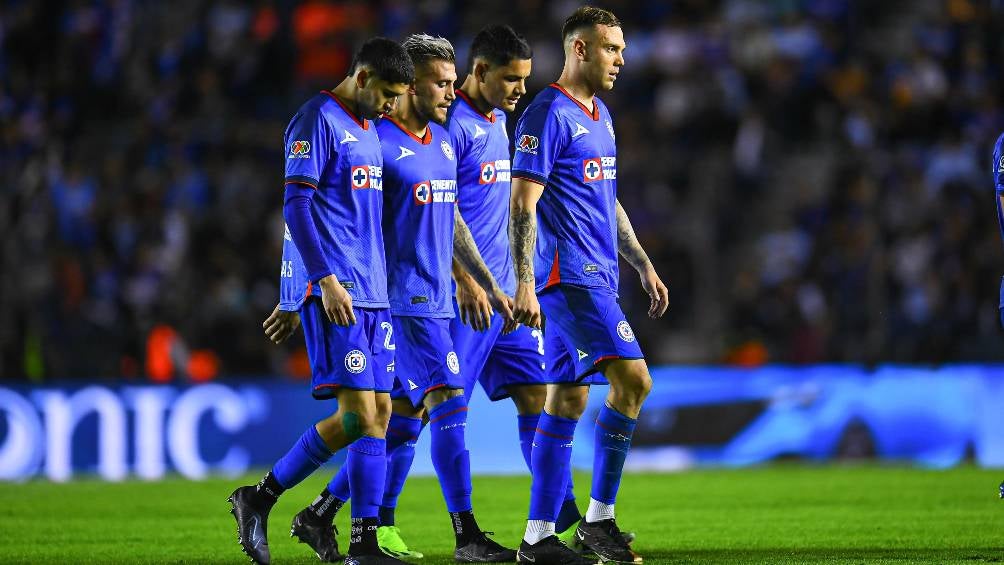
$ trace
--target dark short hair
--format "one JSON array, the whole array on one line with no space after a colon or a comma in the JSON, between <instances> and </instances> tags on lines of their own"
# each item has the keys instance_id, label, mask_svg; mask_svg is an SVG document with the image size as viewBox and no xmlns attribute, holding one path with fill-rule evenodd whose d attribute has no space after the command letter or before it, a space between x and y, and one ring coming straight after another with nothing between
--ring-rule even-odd
<instances>
[{"instance_id":1,"label":"dark short hair","mask_svg":"<svg viewBox=\"0 0 1004 565\"><path fill-rule=\"evenodd\" d=\"M492 24L485 27L478 32L474 38L470 48L468 68L473 70L475 59L480 58L484 59L494 66L504 66L514 59L527 60L532 58L532 50L525 38L520 35L507 25Z\"/></svg>"},{"instance_id":2,"label":"dark short hair","mask_svg":"<svg viewBox=\"0 0 1004 565\"><path fill-rule=\"evenodd\" d=\"M445 38L418 33L410 35L403 41L402 45L416 68L431 61L440 60L455 63L455 52L451 43Z\"/></svg>"},{"instance_id":3,"label":"dark short hair","mask_svg":"<svg viewBox=\"0 0 1004 565\"><path fill-rule=\"evenodd\" d=\"M600 25L612 27L621 27L621 22L612 12L603 9L590 6L582 6L566 19L562 29L562 41L568 40L569 36L580 30L592 27L596 25Z\"/></svg>"},{"instance_id":4,"label":"dark short hair","mask_svg":"<svg viewBox=\"0 0 1004 565\"><path fill-rule=\"evenodd\" d=\"M415 73L412 61L405 49L398 43L390 39L382 37L376 37L366 41L355 54L350 69L350 74L354 74L360 65L366 65L379 78L390 83L397 83L410 84L414 79Z\"/></svg>"}]
</instances>

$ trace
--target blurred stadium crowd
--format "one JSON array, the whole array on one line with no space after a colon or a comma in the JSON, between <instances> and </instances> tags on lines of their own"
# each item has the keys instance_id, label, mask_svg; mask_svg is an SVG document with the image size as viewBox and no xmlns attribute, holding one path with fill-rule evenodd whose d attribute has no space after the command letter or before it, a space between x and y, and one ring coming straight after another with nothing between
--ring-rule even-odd
<instances>
[{"instance_id":1,"label":"blurred stadium crowd","mask_svg":"<svg viewBox=\"0 0 1004 565\"><path fill-rule=\"evenodd\" d=\"M671 309L663 321L645 318L646 301L632 269L622 269L622 301L646 352L655 363L937 362L1002 358L997 308L999 278L1004 266L989 172L991 144L1003 128L1004 8L997 0L852 1L848 0L599 1L624 20L627 63L614 91L603 96L617 121L621 200L670 290ZM36 380L68 377L211 378L217 374L302 374L306 369L300 344L275 349L262 335L261 323L276 302L281 236L282 131L288 119L309 95L339 82L359 41L376 34L398 38L420 30L452 39L462 62L473 34L487 22L508 22L531 40L535 54L530 91L517 112L561 71L560 25L578 3L545 0L330 2L153 2L130 0L47 2L11 0L0 6L0 225L3 231L0 300L1 377Z\"/></svg>"}]
</instances>

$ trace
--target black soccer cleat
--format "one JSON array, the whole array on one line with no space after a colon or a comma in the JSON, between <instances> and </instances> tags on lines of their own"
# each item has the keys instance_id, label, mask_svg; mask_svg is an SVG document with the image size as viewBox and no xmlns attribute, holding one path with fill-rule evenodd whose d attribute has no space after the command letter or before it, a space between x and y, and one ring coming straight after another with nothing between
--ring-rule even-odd
<instances>
[{"instance_id":1,"label":"black soccer cleat","mask_svg":"<svg viewBox=\"0 0 1004 565\"><path fill-rule=\"evenodd\" d=\"M1004 499L1004 482L1002 482L999 486L999 495L1001 499Z\"/></svg>"},{"instance_id":2,"label":"black soccer cleat","mask_svg":"<svg viewBox=\"0 0 1004 565\"><path fill-rule=\"evenodd\" d=\"M576 542L586 549L595 553L602 562L631 563L642 563L642 558L633 552L626 542L623 534L618 528L614 519L608 519L590 523L583 518L576 529L575 536Z\"/></svg>"},{"instance_id":3,"label":"black soccer cleat","mask_svg":"<svg viewBox=\"0 0 1004 565\"><path fill-rule=\"evenodd\" d=\"M346 557L344 561L344 565L411 565L406 562L390 556L381 553L379 554L351 555Z\"/></svg>"},{"instance_id":4,"label":"black soccer cleat","mask_svg":"<svg viewBox=\"0 0 1004 565\"><path fill-rule=\"evenodd\" d=\"M516 551L503 546L488 537L489 534L494 536L494 532L487 532L481 531L476 534L473 539L455 549L455 561L463 563L493 563L514 562L516 558Z\"/></svg>"},{"instance_id":5,"label":"black soccer cleat","mask_svg":"<svg viewBox=\"0 0 1004 565\"><path fill-rule=\"evenodd\" d=\"M290 536L298 539L300 543L305 543L311 548L322 562L335 563L344 560L345 556L340 554L336 540L337 529L333 523L327 523L317 517L310 509L306 508L298 513L292 520L290 532Z\"/></svg>"},{"instance_id":6,"label":"black soccer cleat","mask_svg":"<svg viewBox=\"0 0 1004 565\"><path fill-rule=\"evenodd\" d=\"M535 544L530 544L523 540L516 554L516 562L521 563L530 563L536 565L596 565L599 559L589 558L574 551L560 541L557 536L552 535L539 541Z\"/></svg>"},{"instance_id":7,"label":"black soccer cleat","mask_svg":"<svg viewBox=\"0 0 1004 565\"><path fill-rule=\"evenodd\" d=\"M237 536L243 552L250 557L253 562L263 565L268 565L270 561L270 554L267 539L267 521L270 508L257 505L256 486L243 486L235 490L227 500L232 504L231 512L237 521Z\"/></svg>"}]
</instances>

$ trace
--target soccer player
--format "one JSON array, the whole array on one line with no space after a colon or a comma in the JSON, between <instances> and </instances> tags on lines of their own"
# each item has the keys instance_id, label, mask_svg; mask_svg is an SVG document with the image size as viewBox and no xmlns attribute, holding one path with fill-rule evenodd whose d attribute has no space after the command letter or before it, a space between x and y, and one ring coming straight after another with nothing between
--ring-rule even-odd
<instances>
[{"instance_id":1,"label":"soccer player","mask_svg":"<svg viewBox=\"0 0 1004 565\"><path fill-rule=\"evenodd\" d=\"M999 226L1004 240L1004 132L997 139L994 146L992 167L996 198ZM1004 326L1004 278L1002 278L999 299L999 313L1002 326ZM1004 483L1001 484L1001 497L1004 498Z\"/></svg>"},{"instance_id":2,"label":"soccer player","mask_svg":"<svg viewBox=\"0 0 1004 565\"><path fill-rule=\"evenodd\" d=\"M386 346L390 318L381 223L383 215L382 171L383 159L374 125L369 120L392 109L414 78L414 67L405 50L393 41L379 37L366 42L355 55L349 75L334 90L321 92L302 106L287 127L284 139L286 152L284 210L287 231L281 277L306 276L306 291L299 309L312 371L313 397L338 400L337 412L307 429L297 443L282 457L256 486L238 487L229 498L238 527L238 538L243 551L258 563L268 563L267 522L270 509L284 491L296 485L343 447L349 447L345 466L355 498L352 510L352 532L346 564L401 563L379 552L376 537L378 510L385 482L386 429L390 411L393 351ZM300 515L294 518L293 531L324 529L302 521Z\"/></svg>"},{"instance_id":3,"label":"soccer player","mask_svg":"<svg viewBox=\"0 0 1004 565\"><path fill-rule=\"evenodd\" d=\"M509 141L506 131L506 112L512 112L525 91L525 81L531 71L532 51L528 43L507 25L488 25L474 37L470 50L469 72L448 114L448 127L458 159L458 207L486 263L506 294L514 294L516 285L508 234L510 183ZM491 312L486 295L467 272L455 264L454 270L457 292L451 331L459 358L464 365L468 399L476 378L490 399L495 401L511 397L517 409L517 426L523 456L529 468L532 443L546 395L543 332L521 324L513 333L503 332L504 323L500 316ZM569 472L564 498L555 527L570 539L581 516L575 502L572 480Z\"/></svg>"},{"instance_id":4,"label":"soccer player","mask_svg":"<svg viewBox=\"0 0 1004 565\"><path fill-rule=\"evenodd\" d=\"M513 168L510 233L517 278L514 312L517 321L537 328L546 320L545 348L550 386L533 442L531 503L525 536L518 552L518 561L538 564L589 562L562 545L555 535L555 520L564 494L575 427L585 407L588 391L584 379L607 379L611 387L596 422L593 473L589 508L574 533L577 541L605 561L634 562L640 560L628 546L615 521L614 504L627 451L641 406L651 386L650 375L634 334L618 303L618 251L639 273L642 285L651 298L649 316L661 316L668 306L668 292L636 238L632 226L616 198L616 149L612 117L596 93L611 89L624 62L625 44L620 22L611 12L587 6L576 10L563 25L564 68L558 81L537 95L518 122Z\"/></svg>"},{"instance_id":5,"label":"soccer player","mask_svg":"<svg viewBox=\"0 0 1004 565\"><path fill-rule=\"evenodd\" d=\"M384 219L390 300L395 336L397 386L393 389L394 409L388 429L388 451L392 453L386 495L380 510L379 544L386 553L398 556L421 557L404 544L394 523L394 508L414 453L413 443L421 429L423 413L427 410L432 433L432 456L456 536L455 560L462 562L502 562L515 560L515 552L492 541L479 527L472 512L470 470L464 435L467 407L459 361L449 333L452 311L450 273L452 261L457 261L475 277L490 305L511 319L508 297L498 286L481 257L457 208L457 161L448 133L442 126L454 97L453 84L456 79L453 47L447 40L419 34L408 37L404 44L416 68L416 80L396 110L376 125L384 152L386 213ZM343 471L339 473L311 506L326 509L317 515L329 522L353 491ZM407 461L394 461L403 454Z\"/></svg>"}]
</instances>

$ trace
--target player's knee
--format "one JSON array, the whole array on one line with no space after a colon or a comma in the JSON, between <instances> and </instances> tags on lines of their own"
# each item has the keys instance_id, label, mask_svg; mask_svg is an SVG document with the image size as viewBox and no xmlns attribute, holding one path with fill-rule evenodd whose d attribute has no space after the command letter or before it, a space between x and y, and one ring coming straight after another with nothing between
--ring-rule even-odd
<instances>
[{"instance_id":1,"label":"player's knee","mask_svg":"<svg viewBox=\"0 0 1004 565\"><path fill-rule=\"evenodd\" d=\"M438 405L451 399L463 395L463 389L441 388L430 392L425 397L423 403L428 410L432 410Z\"/></svg>"},{"instance_id":2,"label":"player's knee","mask_svg":"<svg viewBox=\"0 0 1004 565\"><path fill-rule=\"evenodd\" d=\"M341 423L344 434L349 444L350 443L362 437L364 421L357 412L347 411L341 415Z\"/></svg>"},{"instance_id":3,"label":"player's knee","mask_svg":"<svg viewBox=\"0 0 1004 565\"><path fill-rule=\"evenodd\" d=\"M542 385L525 385L511 387L509 391L519 415L526 415L539 414L543 409L546 398L546 387Z\"/></svg>"},{"instance_id":4,"label":"player's knee","mask_svg":"<svg viewBox=\"0 0 1004 565\"><path fill-rule=\"evenodd\" d=\"M376 397L376 423L385 429L389 423L393 407L389 395L385 394L378 394Z\"/></svg>"},{"instance_id":5,"label":"player's knee","mask_svg":"<svg viewBox=\"0 0 1004 565\"><path fill-rule=\"evenodd\" d=\"M553 416L557 416L572 419L578 419L585 410L588 399L588 387L582 386L557 386L547 397L545 408L547 412Z\"/></svg>"}]
</instances>

